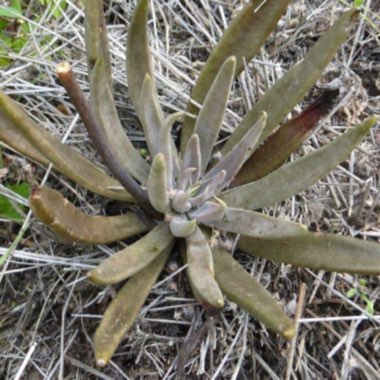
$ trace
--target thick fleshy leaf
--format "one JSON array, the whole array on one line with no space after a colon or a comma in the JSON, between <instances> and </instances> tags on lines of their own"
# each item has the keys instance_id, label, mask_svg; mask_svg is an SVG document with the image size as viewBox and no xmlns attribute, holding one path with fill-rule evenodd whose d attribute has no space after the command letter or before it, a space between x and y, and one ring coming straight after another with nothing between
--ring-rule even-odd
<instances>
[{"instance_id":1,"label":"thick fleshy leaf","mask_svg":"<svg viewBox=\"0 0 380 380\"><path fill-rule=\"evenodd\" d=\"M349 34L348 26L357 10L352 9L342 15L334 24L331 28L327 30L317 42L304 57L303 61L295 65L270 88L259 100L252 109L245 116L239 125L228 139L221 152L225 154L235 146L235 145L260 116L263 111L268 112L268 116L267 123L261 138L258 143L259 144L271 133L284 118L303 98L318 79L325 68Z\"/></svg>"},{"instance_id":2,"label":"thick fleshy leaf","mask_svg":"<svg viewBox=\"0 0 380 380\"><path fill-rule=\"evenodd\" d=\"M320 121L328 112L333 104L335 99L339 92L338 90L326 91L323 95L301 113L284 124L263 143L252 155L245 163L233 181L231 187L239 186L261 178L273 171L283 164L290 155L300 147ZM235 150L234 146L231 152Z\"/></svg>"},{"instance_id":3,"label":"thick fleshy leaf","mask_svg":"<svg viewBox=\"0 0 380 380\"><path fill-rule=\"evenodd\" d=\"M190 196L187 192L180 190L176 190L175 193L174 197L172 197L171 202L171 206L173 210L179 213L185 213L191 209Z\"/></svg>"},{"instance_id":4,"label":"thick fleshy leaf","mask_svg":"<svg viewBox=\"0 0 380 380\"><path fill-rule=\"evenodd\" d=\"M201 157L201 172L203 174L210 160L211 154L221 127L229 96L236 65L236 57L229 57L223 64L211 86L203 103L195 124L194 131L199 137Z\"/></svg>"},{"instance_id":5,"label":"thick fleshy leaf","mask_svg":"<svg viewBox=\"0 0 380 380\"><path fill-rule=\"evenodd\" d=\"M222 171L226 171L226 175L222 183L217 187L220 190L228 186L235 177L243 165L250 157L254 152L253 148L254 148L265 126L267 115L264 111L262 116L243 137L230 152L229 152L213 167L209 171L204 177L205 180Z\"/></svg>"},{"instance_id":6,"label":"thick fleshy leaf","mask_svg":"<svg viewBox=\"0 0 380 380\"><path fill-rule=\"evenodd\" d=\"M93 192L107 197L112 199L116 199L130 202L134 202L133 198L125 191L115 191L110 189L120 187L119 182L115 180L98 167L68 146L62 143L30 119L22 107L13 101L4 93L0 92L0 137L8 145L12 148L32 158L45 165L50 161L53 165L55 170L60 172L70 179ZM15 136L15 140L11 139ZM46 157L45 161L42 157Z\"/></svg>"},{"instance_id":7,"label":"thick fleshy leaf","mask_svg":"<svg viewBox=\"0 0 380 380\"><path fill-rule=\"evenodd\" d=\"M194 219L190 220L184 215L180 215L178 216L173 216L169 224L171 232L172 232L173 236L180 238L184 238L187 237L193 233L197 225L197 221Z\"/></svg>"},{"instance_id":8,"label":"thick fleshy leaf","mask_svg":"<svg viewBox=\"0 0 380 380\"><path fill-rule=\"evenodd\" d=\"M225 215L226 205L220 201L219 203L215 202L205 202L203 205L193 211L189 212L189 217L196 219L198 223L207 224L223 219L224 213Z\"/></svg>"},{"instance_id":9,"label":"thick fleshy leaf","mask_svg":"<svg viewBox=\"0 0 380 380\"><path fill-rule=\"evenodd\" d=\"M281 334L287 339L291 339L295 333L294 323L283 311L280 305L273 299L272 295L243 268L227 251L220 247L213 248L213 256L215 268L215 277L222 291L229 300L233 301L266 326L271 329Z\"/></svg>"},{"instance_id":10,"label":"thick fleshy leaf","mask_svg":"<svg viewBox=\"0 0 380 380\"><path fill-rule=\"evenodd\" d=\"M208 178L208 180L202 183L197 191L197 195L190 199L191 205L195 207L201 205L207 200L215 195L217 188L221 186L226 176L226 170L222 170L215 173L214 176Z\"/></svg>"},{"instance_id":11,"label":"thick fleshy leaf","mask_svg":"<svg viewBox=\"0 0 380 380\"><path fill-rule=\"evenodd\" d=\"M12 123L6 118L2 115L0 110L0 144L28 158L45 166L48 166L50 162L38 149L34 147ZM52 136L48 136L53 140L57 140L55 142L59 144L60 143L58 139Z\"/></svg>"},{"instance_id":12,"label":"thick fleshy leaf","mask_svg":"<svg viewBox=\"0 0 380 380\"><path fill-rule=\"evenodd\" d=\"M29 199L29 203L34 215L44 223L51 230L59 236L68 240L86 244L104 244L125 239L149 230L149 226L143 222L135 213L130 212L117 216L89 216L85 214L77 208L57 191L44 187L38 187L33 190Z\"/></svg>"},{"instance_id":13,"label":"thick fleshy leaf","mask_svg":"<svg viewBox=\"0 0 380 380\"><path fill-rule=\"evenodd\" d=\"M144 184L147 179L149 171L149 166L138 151L135 148L127 136L119 119L116 107L114 103L112 89L109 84L105 75L106 67L103 59L101 58L96 63L90 77L92 105L92 108L99 124L103 131L106 138L114 153L123 167L125 171Z\"/></svg>"},{"instance_id":14,"label":"thick fleshy leaf","mask_svg":"<svg viewBox=\"0 0 380 380\"><path fill-rule=\"evenodd\" d=\"M160 153L155 156L152 163L149 175L147 187L149 199L153 207L159 212L164 213L168 210L169 205L169 201L167 188L166 169L166 162L164 156Z\"/></svg>"},{"instance_id":15,"label":"thick fleshy leaf","mask_svg":"<svg viewBox=\"0 0 380 380\"><path fill-rule=\"evenodd\" d=\"M149 0L139 0L136 7L130 24L128 29L127 48L127 69L129 93L133 104L141 120L140 105L140 93L147 73L153 79L151 56L148 41L147 27L149 7Z\"/></svg>"},{"instance_id":16,"label":"thick fleshy leaf","mask_svg":"<svg viewBox=\"0 0 380 380\"><path fill-rule=\"evenodd\" d=\"M285 236L296 236L308 229L304 226L297 223L289 222L267 216L258 212L241 209L226 207L223 219L218 221L205 221L204 224L221 231L229 232L260 238L281 238Z\"/></svg>"},{"instance_id":17,"label":"thick fleshy leaf","mask_svg":"<svg viewBox=\"0 0 380 380\"><path fill-rule=\"evenodd\" d=\"M105 77L105 78L111 89L112 85L112 80L111 63L109 51L109 46L103 8L103 0L93 0L85 2L85 39L87 62L89 74L90 74L97 61L100 59L105 63L102 66L102 73Z\"/></svg>"},{"instance_id":18,"label":"thick fleshy leaf","mask_svg":"<svg viewBox=\"0 0 380 380\"><path fill-rule=\"evenodd\" d=\"M178 122L183 120L183 112L177 112L170 115L166 118L164 122L164 126L161 131L160 136L160 152L164 154L167 165L171 162L172 168L170 173L168 173L168 185L172 185L174 179L179 177L180 166L177 148L174 143L171 133L174 123Z\"/></svg>"},{"instance_id":19,"label":"thick fleshy leaf","mask_svg":"<svg viewBox=\"0 0 380 380\"><path fill-rule=\"evenodd\" d=\"M160 131L164 124L163 115L155 91L151 77L147 74L145 77L140 94L140 115L139 115L141 123L143 127L145 136L150 154L153 157L159 153L160 146L158 142L160 141Z\"/></svg>"},{"instance_id":20,"label":"thick fleshy leaf","mask_svg":"<svg viewBox=\"0 0 380 380\"><path fill-rule=\"evenodd\" d=\"M330 234L309 232L306 227L297 223L285 221L252 211L231 208L227 207L222 221L211 223L204 223L219 230L240 234L240 238L238 242L238 248L253 255L279 262L283 262L299 266L315 269L362 274L380 274L380 244L353 238Z\"/></svg>"},{"instance_id":21,"label":"thick fleshy leaf","mask_svg":"<svg viewBox=\"0 0 380 380\"><path fill-rule=\"evenodd\" d=\"M177 150L173 140L171 136L171 131L173 126L175 122L181 120L183 117L183 113L179 112L170 115L166 118L160 131L159 142L159 152L163 154L166 162L167 174L167 188L169 189L173 188L174 182L174 178L178 177L179 169L179 160Z\"/></svg>"},{"instance_id":22,"label":"thick fleshy leaf","mask_svg":"<svg viewBox=\"0 0 380 380\"><path fill-rule=\"evenodd\" d=\"M103 285L114 284L130 277L144 268L149 264L164 250L172 246L174 239L166 222L162 222L141 239L106 259L96 268L92 270L88 273L88 279L94 283Z\"/></svg>"},{"instance_id":23,"label":"thick fleshy leaf","mask_svg":"<svg viewBox=\"0 0 380 380\"><path fill-rule=\"evenodd\" d=\"M306 189L328 174L334 168L346 158L349 154L363 139L370 129L376 122L376 117L372 117L367 119L359 125L352 128L325 146L301 158L281 167L260 180L235 188L224 193L220 197L228 206L253 210L272 205L278 202L285 200L294 195Z\"/></svg>"},{"instance_id":24,"label":"thick fleshy leaf","mask_svg":"<svg viewBox=\"0 0 380 380\"><path fill-rule=\"evenodd\" d=\"M223 296L214 278L214 269L211 249L206 238L198 226L192 234L186 238L188 271L188 275L193 287L205 306L205 307L218 308L222 308L224 304Z\"/></svg>"},{"instance_id":25,"label":"thick fleshy leaf","mask_svg":"<svg viewBox=\"0 0 380 380\"><path fill-rule=\"evenodd\" d=\"M97 366L105 366L108 362L128 330L132 326L138 315L151 289L157 280L168 258L171 251L171 247L166 247L159 255L156 259L138 273L131 277L128 281L118 292L116 296L108 307L100 324L95 334L94 343L95 358Z\"/></svg>"},{"instance_id":26,"label":"thick fleshy leaf","mask_svg":"<svg viewBox=\"0 0 380 380\"><path fill-rule=\"evenodd\" d=\"M261 237L257 237L241 236L238 242L238 248L254 256L258 256L278 262L282 262L302 267L305 267L316 270L323 270L341 272L356 274L375 275L380 275L380 243L371 242L333 234L319 233L315 233L304 230L296 234L290 233L289 235L283 234L279 237L269 235Z\"/></svg>"},{"instance_id":27,"label":"thick fleshy leaf","mask_svg":"<svg viewBox=\"0 0 380 380\"><path fill-rule=\"evenodd\" d=\"M198 181L200 176L201 170L201 157L199 137L197 134L193 134L189 140L187 145L184 151L183 156L180 175L178 181L178 188L182 190L186 190L188 186L194 186Z\"/></svg>"},{"instance_id":28,"label":"thick fleshy leaf","mask_svg":"<svg viewBox=\"0 0 380 380\"><path fill-rule=\"evenodd\" d=\"M210 55L191 93L191 98L196 102L202 104L220 68L227 58L231 56L235 56L237 60L235 76L239 75L245 67L245 62L249 62L260 50L269 35L276 28L277 23L289 4L290 0L268 0L264 2L261 0L251 0L245 7L230 23L228 27ZM186 145L188 140L193 133L194 123L194 118L186 117L181 136L181 151ZM199 109L193 104L189 103L187 109L188 113L196 115ZM250 122L251 127L255 122Z\"/></svg>"}]
</instances>

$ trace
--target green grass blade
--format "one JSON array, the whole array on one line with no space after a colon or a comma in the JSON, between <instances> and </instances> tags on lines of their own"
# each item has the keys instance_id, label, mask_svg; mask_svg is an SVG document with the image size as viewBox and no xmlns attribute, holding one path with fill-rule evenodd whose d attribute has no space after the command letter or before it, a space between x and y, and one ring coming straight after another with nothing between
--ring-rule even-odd
<instances>
[{"instance_id":1,"label":"green grass blade","mask_svg":"<svg viewBox=\"0 0 380 380\"><path fill-rule=\"evenodd\" d=\"M202 104L219 70L227 58L234 55L237 59L235 76L239 75L245 67L243 62L248 62L257 54L269 35L275 28L279 20L289 4L290 0L269 0L263 3L261 0L251 0L245 7L231 22L218 43L213 50L199 76L191 94L191 98L196 102ZM181 152L185 148L187 141L193 133L195 121L193 118L187 117L184 124L181 137ZM196 115L198 112L198 108L189 102L187 109L188 113Z\"/></svg>"},{"instance_id":2,"label":"green grass blade","mask_svg":"<svg viewBox=\"0 0 380 380\"><path fill-rule=\"evenodd\" d=\"M233 301L266 326L276 332L282 334L285 338L290 339L295 335L294 322L286 315L279 304L275 301L270 293L252 277L249 274L237 261L233 259L232 255L219 246L213 249L213 256L215 268L215 277L222 291L229 300Z\"/></svg>"},{"instance_id":3,"label":"green grass blade","mask_svg":"<svg viewBox=\"0 0 380 380\"><path fill-rule=\"evenodd\" d=\"M109 361L121 341L138 316L140 311L148 296L151 289L157 280L171 252L171 247L167 247L160 253L156 259L138 273L131 277L128 281L118 292L116 296L108 307L100 324L95 334L94 343L95 358L97 366L105 366Z\"/></svg>"},{"instance_id":4,"label":"green grass blade","mask_svg":"<svg viewBox=\"0 0 380 380\"><path fill-rule=\"evenodd\" d=\"M341 16L330 29L328 29L311 49L304 58L301 63L295 65L268 90L245 116L240 124L235 130L227 141L221 152L225 155L235 145L260 116L263 111L268 112L268 117L267 124L262 137L257 144L259 144L271 133L284 118L303 98L311 88L320 76L324 69L336 53L349 34L348 26L357 11L352 9Z\"/></svg>"},{"instance_id":5,"label":"green grass blade","mask_svg":"<svg viewBox=\"0 0 380 380\"><path fill-rule=\"evenodd\" d=\"M96 268L92 270L88 273L88 279L94 283L103 285L114 284L124 280L139 272L155 259L162 251L173 244L174 239L170 232L167 224L162 222L141 239L106 259Z\"/></svg>"},{"instance_id":6,"label":"green grass blade","mask_svg":"<svg viewBox=\"0 0 380 380\"><path fill-rule=\"evenodd\" d=\"M363 139L370 129L376 122L376 117L372 117L367 119L362 123L357 126L352 128L325 146L317 150L310 154L281 167L260 180L238 187L223 193L220 197L228 206L252 210L272 205L278 202L285 200L294 195L306 189L328 174L334 168L346 158L350 153Z\"/></svg>"},{"instance_id":7,"label":"green grass blade","mask_svg":"<svg viewBox=\"0 0 380 380\"><path fill-rule=\"evenodd\" d=\"M128 238L147 231L149 227L141 221L135 213L130 212L117 216L89 216L82 212L66 199L57 191L44 187L38 187L33 190L29 199L29 203L34 215L44 223L51 230L59 236L65 239L85 244L105 244Z\"/></svg>"}]
</instances>

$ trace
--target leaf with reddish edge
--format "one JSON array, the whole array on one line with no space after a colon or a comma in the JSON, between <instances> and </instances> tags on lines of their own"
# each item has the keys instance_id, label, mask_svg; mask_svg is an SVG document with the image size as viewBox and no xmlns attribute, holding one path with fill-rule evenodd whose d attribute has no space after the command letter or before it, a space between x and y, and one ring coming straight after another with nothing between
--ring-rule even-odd
<instances>
[{"instance_id":1,"label":"leaf with reddish edge","mask_svg":"<svg viewBox=\"0 0 380 380\"><path fill-rule=\"evenodd\" d=\"M149 230L149 226L139 219L135 212L130 212L117 216L90 216L85 214L77 208L57 191L44 187L34 188L29 198L29 204L35 216L48 226L48 228L62 238L85 244L103 244L110 243L128 238Z\"/></svg>"},{"instance_id":2,"label":"leaf with reddish edge","mask_svg":"<svg viewBox=\"0 0 380 380\"><path fill-rule=\"evenodd\" d=\"M332 91L327 91L318 99L297 116L285 123L264 142L252 155L245 163L233 181L230 187L235 187L260 179L281 166L292 153L297 150L310 135L323 117L329 112L339 92L337 89Z\"/></svg>"},{"instance_id":3,"label":"leaf with reddish edge","mask_svg":"<svg viewBox=\"0 0 380 380\"><path fill-rule=\"evenodd\" d=\"M245 64L251 60L260 50L269 35L275 28L279 20L285 11L290 1L291 0L269 0L265 1L259 0L251 0L244 8L231 22L216 46L213 49L204 67L199 76L191 94L191 98L196 102L202 104L219 70L227 58L234 55L237 59L235 73L235 77L239 75L245 67ZM186 117L181 136L181 153L185 148L188 140L193 133L195 119L190 117ZM194 115L198 114L198 107L189 101L187 108L187 112Z\"/></svg>"},{"instance_id":4,"label":"leaf with reddish edge","mask_svg":"<svg viewBox=\"0 0 380 380\"><path fill-rule=\"evenodd\" d=\"M213 250L213 257L215 268L215 277L222 291L230 301L234 302L275 332L279 333L289 340L295 335L294 323L284 312L279 304L275 301L270 293L254 278L233 258L231 254L221 247L215 247Z\"/></svg>"},{"instance_id":5,"label":"leaf with reddish edge","mask_svg":"<svg viewBox=\"0 0 380 380\"><path fill-rule=\"evenodd\" d=\"M259 209L266 206L272 206L277 202L283 201L296 194L308 188L326 175L346 158L364 138L372 127L377 122L377 117L370 117L358 125L350 129L323 147L307 155L281 167L263 178L253 182L234 188L223 193L219 196L228 206L252 210Z\"/></svg>"}]
</instances>

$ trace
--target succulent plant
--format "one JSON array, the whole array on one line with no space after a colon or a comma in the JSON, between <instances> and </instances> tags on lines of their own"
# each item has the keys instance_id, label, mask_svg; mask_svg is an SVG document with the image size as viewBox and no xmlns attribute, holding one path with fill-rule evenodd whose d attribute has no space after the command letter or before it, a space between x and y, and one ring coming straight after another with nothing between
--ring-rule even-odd
<instances>
[{"instance_id":1,"label":"succulent plant","mask_svg":"<svg viewBox=\"0 0 380 380\"><path fill-rule=\"evenodd\" d=\"M159 104L154 82L147 32L148 0L139 0L128 32L127 67L130 96L144 131L151 160L149 165L125 134L113 101L111 67L102 0L86 2L86 45L91 93L91 106L76 81L69 64L63 63L58 66L57 75L67 91L91 138L113 177L69 147L62 144L30 119L20 105L0 92L0 139L3 144L43 165L53 164L53 168L93 192L112 199L136 204L137 208L118 216L87 216L55 190L45 187L35 187L30 198L30 206L36 216L58 235L76 242L88 244L105 244L137 235L141 238L108 258L87 274L92 283L105 285L118 283L128 279L110 304L96 333L94 345L97 365L106 365L120 341L133 323L177 242L182 249L182 256L187 264L187 274L195 298L211 313L217 313L224 305L224 295L276 332L290 339L294 334L293 323L267 291L235 260L223 243L223 237L230 233L237 238L237 248L252 255L308 268L362 274L380 274L380 247L378 243L330 234L309 232L306 226L270 217L255 210L280 202L311 186L347 157L362 140L376 121L373 116L323 147L290 163L283 164L310 134L320 119L327 114L338 93L330 90L295 118L276 128L308 92L349 33L348 26L358 11L351 9L344 13L318 41L299 64L293 67L262 96L229 137L216 158L214 154L233 80L244 70L244 60L249 61L259 50L288 6L289 0L250 1L233 20L208 59L193 89L187 112L164 116ZM177 121L183 122L179 151L170 131ZM215 242L211 237L214 231L220 231L219 240Z\"/></svg>"}]
</instances>

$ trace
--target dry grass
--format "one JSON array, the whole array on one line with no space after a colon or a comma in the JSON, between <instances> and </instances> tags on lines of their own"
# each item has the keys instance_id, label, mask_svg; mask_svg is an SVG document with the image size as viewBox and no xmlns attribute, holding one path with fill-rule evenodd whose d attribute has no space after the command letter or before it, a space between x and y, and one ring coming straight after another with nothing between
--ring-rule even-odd
<instances>
[{"instance_id":1,"label":"dry grass","mask_svg":"<svg viewBox=\"0 0 380 380\"><path fill-rule=\"evenodd\" d=\"M205 323L203 312L191 297L182 268L174 256L168 264L160 281L154 288L136 323L122 343L108 368L101 370L95 368L91 338L105 308L116 291L113 287L96 288L85 281L85 273L118 247L88 247L70 246L59 241L28 213L20 235L20 224L0 220L0 255L4 256L13 242L12 250L0 272L0 379L174 379L178 363L186 363L185 378L224 379L334 379L380 379L380 317L371 317L365 311L366 304L358 297L350 300L344 294L357 285L358 277L320 272L316 273L241 255L241 262L273 293L289 312L298 317L298 333L294 341L289 343L275 335L228 301L220 320ZM79 1L70 1L61 18L52 18L52 9L41 8L31 0L28 11L40 14L29 42L9 67L0 71L1 84L8 93L23 103L31 115L54 134L89 157L98 157L54 74L56 62L70 60L87 91L84 46L83 11ZM150 35L160 99L167 112L184 108L189 92L206 57L231 18L245 4L244 0L206 1L154 0ZM271 214L305 223L314 229L380 240L379 198L380 132L378 125L364 143L335 171L309 190L267 211ZM380 37L379 2L367 0L364 17L356 22L351 38L341 49L317 85L319 89L339 85L342 101L298 154L302 155L318 147L368 115L380 113ZM247 68L235 85L224 127L226 133L235 127L243 114L272 83L297 61L346 5L335 0L316 1L296 0L292 5L260 54ZM114 74L115 92L120 113L130 136L137 144L143 144L143 137L127 95L124 57L126 30L135 1L106 1ZM33 165L6 149L4 153L9 168L2 179L13 180L25 179L34 184L45 183L59 189L85 211L91 214L104 210L110 213L118 212L115 206L77 186L51 171ZM375 315L379 314L379 277L370 277L361 290L375 303ZM7 196L16 203L23 201L8 192ZM306 100L305 105L315 96L316 88ZM204 335L195 340L203 325Z\"/></svg>"}]
</instances>

